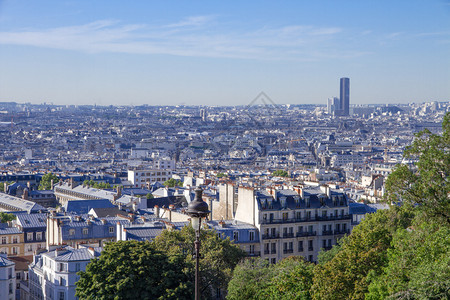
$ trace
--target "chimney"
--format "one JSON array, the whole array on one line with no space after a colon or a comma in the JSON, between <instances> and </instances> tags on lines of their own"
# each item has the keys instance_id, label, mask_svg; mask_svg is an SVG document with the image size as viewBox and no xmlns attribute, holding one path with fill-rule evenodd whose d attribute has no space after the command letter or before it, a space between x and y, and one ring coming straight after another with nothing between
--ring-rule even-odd
<instances>
[{"instance_id":1,"label":"chimney","mask_svg":"<svg viewBox=\"0 0 450 300\"><path fill-rule=\"evenodd\" d=\"M30 191L31 189L31 184L29 180L27 183L27 187Z\"/></svg>"},{"instance_id":2,"label":"chimney","mask_svg":"<svg viewBox=\"0 0 450 300\"><path fill-rule=\"evenodd\" d=\"M25 200L28 200L29 197L28 188L25 188L23 192L22 198Z\"/></svg>"},{"instance_id":3,"label":"chimney","mask_svg":"<svg viewBox=\"0 0 450 300\"><path fill-rule=\"evenodd\" d=\"M116 190L117 196L117 198L120 198L122 195L122 190L121 186L117 186Z\"/></svg>"},{"instance_id":4,"label":"chimney","mask_svg":"<svg viewBox=\"0 0 450 300\"><path fill-rule=\"evenodd\" d=\"M49 189L53 190L54 188L54 181L55 180L51 179L51 188Z\"/></svg>"},{"instance_id":5,"label":"chimney","mask_svg":"<svg viewBox=\"0 0 450 300\"><path fill-rule=\"evenodd\" d=\"M160 214L160 209L158 205L155 205L154 208L154 214L157 215L155 216L159 218Z\"/></svg>"}]
</instances>

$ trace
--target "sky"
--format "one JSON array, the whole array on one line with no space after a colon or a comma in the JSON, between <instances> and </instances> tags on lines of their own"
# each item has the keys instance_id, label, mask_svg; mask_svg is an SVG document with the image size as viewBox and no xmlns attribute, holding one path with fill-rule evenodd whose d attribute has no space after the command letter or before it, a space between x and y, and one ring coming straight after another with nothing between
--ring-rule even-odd
<instances>
[{"instance_id":1,"label":"sky","mask_svg":"<svg viewBox=\"0 0 450 300\"><path fill-rule=\"evenodd\" d=\"M41 1L0 0L0 101L31 103L118 105L247 105L262 91L276 104L326 104L328 97L339 96L339 77L350 77L350 104L402 103L438 101L450 101L450 0L402 0L258 1L210 1L121 1L107 0Z\"/></svg>"}]
</instances>

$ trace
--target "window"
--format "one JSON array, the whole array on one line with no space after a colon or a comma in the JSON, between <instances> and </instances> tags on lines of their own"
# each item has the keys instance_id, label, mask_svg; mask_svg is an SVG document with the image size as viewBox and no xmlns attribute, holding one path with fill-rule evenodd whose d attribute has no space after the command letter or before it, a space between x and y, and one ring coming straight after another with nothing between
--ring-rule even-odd
<instances>
[{"instance_id":1,"label":"window","mask_svg":"<svg viewBox=\"0 0 450 300\"><path fill-rule=\"evenodd\" d=\"M60 291L59 294L59 300L65 300L65 295L64 291Z\"/></svg>"},{"instance_id":2,"label":"window","mask_svg":"<svg viewBox=\"0 0 450 300\"><path fill-rule=\"evenodd\" d=\"M58 272L60 272L64 271L64 264L62 263L58 263Z\"/></svg>"},{"instance_id":3,"label":"window","mask_svg":"<svg viewBox=\"0 0 450 300\"><path fill-rule=\"evenodd\" d=\"M328 241L324 240L322 241L323 243L322 248L326 248L327 247L326 242Z\"/></svg>"},{"instance_id":4,"label":"window","mask_svg":"<svg viewBox=\"0 0 450 300\"><path fill-rule=\"evenodd\" d=\"M18 243L18 237L17 236L13 236L12 242L14 243Z\"/></svg>"},{"instance_id":5,"label":"window","mask_svg":"<svg viewBox=\"0 0 450 300\"><path fill-rule=\"evenodd\" d=\"M114 227L109 227L109 233L114 233Z\"/></svg>"},{"instance_id":6,"label":"window","mask_svg":"<svg viewBox=\"0 0 450 300\"><path fill-rule=\"evenodd\" d=\"M314 250L313 245L313 240L309 240L308 243L308 251L313 251Z\"/></svg>"},{"instance_id":7,"label":"window","mask_svg":"<svg viewBox=\"0 0 450 300\"><path fill-rule=\"evenodd\" d=\"M313 262L313 255L309 255L309 261L312 262Z\"/></svg>"},{"instance_id":8,"label":"window","mask_svg":"<svg viewBox=\"0 0 450 300\"><path fill-rule=\"evenodd\" d=\"M287 213L282 213L282 216L283 220L287 220L288 218L288 213L286 212Z\"/></svg>"},{"instance_id":9,"label":"window","mask_svg":"<svg viewBox=\"0 0 450 300\"><path fill-rule=\"evenodd\" d=\"M37 232L36 235L36 239L38 240L42 240L42 232Z\"/></svg>"},{"instance_id":10,"label":"window","mask_svg":"<svg viewBox=\"0 0 450 300\"><path fill-rule=\"evenodd\" d=\"M249 245L249 252L250 254L254 254L254 250L255 246L253 245Z\"/></svg>"},{"instance_id":11,"label":"window","mask_svg":"<svg viewBox=\"0 0 450 300\"><path fill-rule=\"evenodd\" d=\"M297 212L296 215L296 219L300 220L301 218L301 212Z\"/></svg>"},{"instance_id":12,"label":"window","mask_svg":"<svg viewBox=\"0 0 450 300\"><path fill-rule=\"evenodd\" d=\"M322 212L322 217L327 217L327 212L328 211L324 210Z\"/></svg>"},{"instance_id":13,"label":"window","mask_svg":"<svg viewBox=\"0 0 450 300\"><path fill-rule=\"evenodd\" d=\"M7 242L7 237L2 237L2 244L6 244Z\"/></svg>"},{"instance_id":14,"label":"window","mask_svg":"<svg viewBox=\"0 0 450 300\"><path fill-rule=\"evenodd\" d=\"M18 247L12 247L12 253L13 255L17 255L18 253Z\"/></svg>"},{"instance_id":15,"label":"window","mask_svg":"<svg viewBox=\"0 0 450 300\"><path fill-rule=\"evenodd\" d=\"M13 292L13 283L11 283L13 282L9 283L9 294L12 294Z\"/></svg>"},{"instance_id":16,"label":"window","mask_svg":"<svg viewBox=\"0 0 450 300\"><path fill-rule=\"evenodd\" d=\"M234 241L238 241L239 239L239 232L238 231L234 231L233 234Z\"/></svg>"},{"instance_id":17,"label":"window","mask_svg":"<svg viewBox=\"0 0 450 300\"><path fill-rule=\"evenodd\" d=\"M303 252L303 241L298 241L298 250L299 252Z\"/></svg>"},{"instance_id":18,"label":"window","mask_svg":"<svg viewBox=\"0 0 450 300\"><path fill-rule=\"evenodd\" d=\"M336 224L336 231L339 232L340 232L340 224Z\"/></svg>"},{"instance_id":19,"label":"window","mask_svg":"<svg viewBox=\"0 0 450 300\"><path fill-rule=\"evenodd\" d=\"M306 219L309 219L307 220L311 219L311 211L307 211L306 214Z\"/></svg>"},{"instance_id":20,"label":"window","mask_svg":"<svg viewBox=\"0 0 450 300\"><path fill-rule=\"evenodd\" d=\"M75 235L75 229L70 229L69 232L70 237L71 236Z\"/></svg>"},{"instance_id":21,"label":"window","mask_svg":"<svg viewBox=\"0 0 450 300\"><path fill-rule=\"evenodd\" d=\"M27 245L27 251L29 252L33 250L32 247L32 245Z\"/></svg>"},{"instance_id":22,"label":"window","mask_svg":"<svg viewBox=\"0 0 450 300\"><path fill-rule=\"evenodd\" d=\"M347 230L347 224L343 223L345 224L342 224L343 230L345 233Z\"/></svg>"},{"instance_id":23,"label":"window","mask_svg":"<svg viewBox=\"0 0 450 300\"><path fill-rule=\"evenodd\" d=\"M32 241L33 239L33 234L34 233L31 232L27 233L27 239L28 241Z\"/></svg>"},{"instance_id":24,"label":"window","mask_svg":"<svg viewBox=\"0 0 450 300\"><path fill-rule=\"evenodd\" d=\"M83 235L87 235L88 233L88 228L83 228L83 232L82 230Z\"/></svg>"},{"instance_id":25,"label":"window","mask_svg":"<svg viewBox=\"0 0 450 300\"><path fill-rule=\"evenodd\" d=\"M276 228L271 228L271 236L274 237L276 236Z\"/></svg>"},{"instance_id":26,"label":"window","mask_svg":"<svg viewBox=\"0 0 450 300\"><path fill-rule=\"evenodd\" d=\"M271 261L272 264L276 264L276 258L272 258Z\"/></svg>"},{"instance_id":27,"label":"window","mask_svg":"<svg viewBox=\"0 0 450 300\"><path fill-rule=\"evenodd\" d=\"M250 241L254 241L255 236L255 232L254 231L250 231L249 234L249 239Z\"/></svg>"},{"instance_id":28,"label":"window","mask_svg":"<svg viewBox=\"0 0 450 300\"><path fill-rule=\"evenodd\" d=\"M293 248L293 242L289 242L289 248L287 249L292 250Z\"/></svg>"},{"instance_id":29,"label":"window","mask_svg":"<svg viewBox=\"0 0 450 300\"><path fill-rule=\"evenodd\" d=\"M271 246L271 253L274 254L276 253L276 243L272 243Z\"/></svg>"}]
</instances>

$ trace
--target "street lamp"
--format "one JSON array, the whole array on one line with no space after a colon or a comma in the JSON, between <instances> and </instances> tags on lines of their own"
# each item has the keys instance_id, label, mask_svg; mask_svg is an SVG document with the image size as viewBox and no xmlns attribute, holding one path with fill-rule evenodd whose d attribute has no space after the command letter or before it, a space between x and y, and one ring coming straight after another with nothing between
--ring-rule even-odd
<instances>
[{"instance_id":1,"label":"street lamp","mask_svg":"<svg viewBox=\"0 0 450 300\"><path fill-rule=\"evenodd\" d=\"M191 223L196 232L195 249L196 268L195 273L195 300L200 300L199 287L199 280L200 280L199 276L200 240L200 228L202 221L202 219L207 217L210 211L208 209L208 204L202 200L202 194L203 190L199 187L195 191L195 196L194 200L190 202L187 208L186 212L191 218Z\"/></svg>"}]
</instances>

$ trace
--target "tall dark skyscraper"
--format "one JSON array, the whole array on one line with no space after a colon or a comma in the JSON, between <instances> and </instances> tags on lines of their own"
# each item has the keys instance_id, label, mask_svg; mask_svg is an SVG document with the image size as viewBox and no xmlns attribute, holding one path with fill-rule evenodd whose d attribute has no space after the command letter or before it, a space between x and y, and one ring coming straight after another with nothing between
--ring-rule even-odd
<instances>
[{"instance_id":1,"label":"tall dark skyscraper","mask_svg":"<svg viewBox=\"0 0 450 300\"><path fill-rule=\"evenodd\" d=\"M340 107L343 116L349 116L349 86L350 88L349 78L340 78Z\"/></svg>"}]
</instances>

